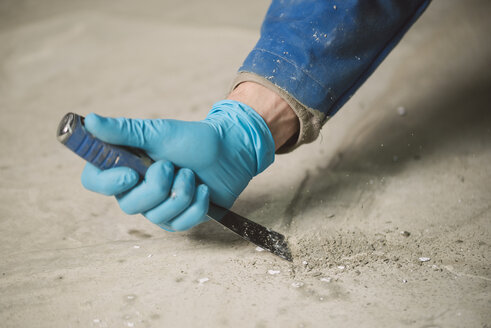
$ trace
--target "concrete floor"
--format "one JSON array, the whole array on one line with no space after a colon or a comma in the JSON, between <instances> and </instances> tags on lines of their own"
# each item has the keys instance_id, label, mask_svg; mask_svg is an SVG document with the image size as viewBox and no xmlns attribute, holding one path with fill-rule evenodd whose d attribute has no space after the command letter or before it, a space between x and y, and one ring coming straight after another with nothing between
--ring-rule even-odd
<instances>
[{"instance_id":1,"label":"concrete floor","mask_svg":"<svg viewBox=\"0 0 491 328\"><path fill-rule=\"evenodd\" d=\"M291 264L261 251L210 221L186 233L167 233L138 216L125 216L113 199L84 191L79 178L84 163L56 142L55 131L60 118L69 111L117 116L198 120L205 116L212 103L224 97L238 67L256 41L268 1L120 1L2 0L0 4L0 171L0 327L456 327L491 327L490 229L491 225L491 55L489 1L435 0L395 50L338 115L326 124L319 140L290 154L278 156L274 165L252 183L233 207L238 213L289 235L296 261ZM281 273L271 276L267 270L277 270ZM398 115L402 105L406 115Z\"/></svg>"}]
</instances>

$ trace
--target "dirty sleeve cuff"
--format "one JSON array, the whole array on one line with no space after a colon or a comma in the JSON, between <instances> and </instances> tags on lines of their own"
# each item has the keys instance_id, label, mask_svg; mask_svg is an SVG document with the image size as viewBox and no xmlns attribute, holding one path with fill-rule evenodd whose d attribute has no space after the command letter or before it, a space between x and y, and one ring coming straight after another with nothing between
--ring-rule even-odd
<instances>
[{"instance_id":1,"label":"dirty sleeve cuff","mask_svg":"<svg viewBox=\"0 0 491 328\"><path fill-rule=\"evenodd\" d=\"M249 72L239 72L233 82L230 90L235 89L241 82L254 82L259 84L280 95L289 105L293 110L299 119L300 125L299 133L281 147L275 152L278 154L287 153L292 151L301 145L312 142L317 138L323 125L328 120L323 113L317 110L306 106L300 102L289 93L262 76Z\"/></svg>"}]
</instances>

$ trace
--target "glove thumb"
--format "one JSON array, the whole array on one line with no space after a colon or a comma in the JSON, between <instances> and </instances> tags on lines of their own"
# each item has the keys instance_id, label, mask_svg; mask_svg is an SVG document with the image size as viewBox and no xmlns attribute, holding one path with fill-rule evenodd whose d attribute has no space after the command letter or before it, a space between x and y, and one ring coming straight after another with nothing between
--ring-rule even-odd
<instances>
[{"instance_id":1,"label":"glove thumb","mask_svg":"<svg viewBox=\"0 0 491 328\"><path fill-rule=\"evenodd\" d=\"M92 113L85 117L85 127L89 133L103 141L111 144L127 146L139 148L145 150L149 150L149 145L151 145L156 133L154 129L145 126L152 120L146 120L122 118L108 118Z\"/></svg>"}]
</instances>

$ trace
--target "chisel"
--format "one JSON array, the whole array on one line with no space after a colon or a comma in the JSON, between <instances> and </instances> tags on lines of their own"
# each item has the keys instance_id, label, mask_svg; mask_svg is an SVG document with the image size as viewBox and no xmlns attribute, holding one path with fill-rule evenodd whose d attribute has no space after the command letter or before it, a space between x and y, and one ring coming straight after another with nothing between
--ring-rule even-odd
<instances>
[{"instance_id":1,"label":"chisel","mask_svg":"<svg viewBox=\"0 0 491 328\"><path fill-rule=\"evenodd\" d=\"M131 168L138 172L141 178L143 178L148 168L154 161L143 151L139 149L114 145L106 143L98 139L87 131L84 126L84 118L74 113L68 113L62 118L57 131L57 139L63 144L85 160L102 170L123 166ZM292 256L285 238L283 235L245 218L231 211L210 202L209 207L208 216L248 241L288 261L293 261Z\"/></svg>"}]
</instances>

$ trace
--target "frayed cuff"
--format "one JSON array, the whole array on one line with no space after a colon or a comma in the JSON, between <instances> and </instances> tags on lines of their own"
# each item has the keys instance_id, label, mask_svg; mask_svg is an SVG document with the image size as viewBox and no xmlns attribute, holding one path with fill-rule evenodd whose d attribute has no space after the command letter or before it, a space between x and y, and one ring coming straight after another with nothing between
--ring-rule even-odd
<instances>
[{"instance_id":1,"label":"frayed cuff","mask_svg":"<svg viewBox=\"0 0 491 328\"><path fill-rule=\"evenodd\" d=\"M254 82L259 84L280 95L289 105L293 110L299 119L300 125L299 133L281 147L275 152L278 154L287 153L292 151L303 144L313 142L318 136L323 125L327 120L326 116L321 111L306 106L301 103L286 91L262 76L249 72L239 72L232 85L230 90L234 90L241 82Z\"/></svg>"}]
</instances>

